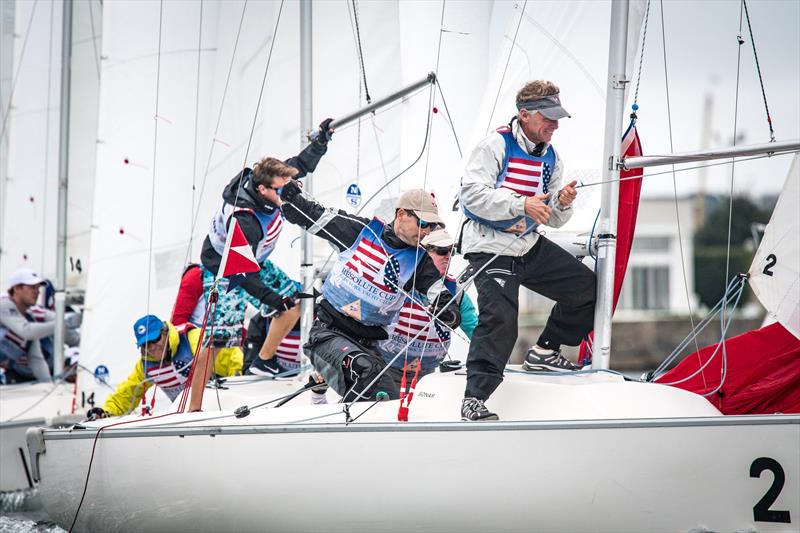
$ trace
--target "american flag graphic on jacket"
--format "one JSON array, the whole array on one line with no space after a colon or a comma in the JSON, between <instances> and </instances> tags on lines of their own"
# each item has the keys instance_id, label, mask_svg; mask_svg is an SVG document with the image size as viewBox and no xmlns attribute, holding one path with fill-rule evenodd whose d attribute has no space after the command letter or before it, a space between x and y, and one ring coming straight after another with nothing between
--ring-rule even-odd
<instances>
[{"instance_id":1,"label":"american flag graphic on jacket","mask_svg":"<svg viewBox=\"0 0 800 533\"><path fill-rule=\"evenodd\" d=\"M506 176L500 187L508 189L525 196L533 196L539 193L541 184L541 193L546 193L552 172L548 163L538 160L531 160L514 157L510 157L508 163Z\"/></svg>"},{"instance_id":2,"label":"american flag graphic on jacket","mask_svg":"<svg viewBox=\"0 0 800 533\"><path fill-rule=\"evenodd\" d=\"M396 293L398 289L400 266L396 258L388 255L380 244L363 237L359 242L350 259L344 266L350 269L373 285L386 292Z\"/></svg>"}]
</instances>

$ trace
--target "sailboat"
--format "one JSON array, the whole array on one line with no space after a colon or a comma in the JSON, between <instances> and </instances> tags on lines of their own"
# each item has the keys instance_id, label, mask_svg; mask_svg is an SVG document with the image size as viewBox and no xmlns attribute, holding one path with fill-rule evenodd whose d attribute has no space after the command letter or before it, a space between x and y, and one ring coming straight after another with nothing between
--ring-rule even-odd
<instances>
[{"instance_id":1,"label":"sailboat","mask_svg":"<svg viewBox=\"0 0 800 533\"><path fill-rule=\"evenodd\" d=\"M0 215L0 278L4 282L16 268L27 267L57 281L60 289L66 289L70 305L82 307L88 273L87 263L92 216L99 68L98 42L101 32L101 5L95 2L62 5L53 3L6 2L3 7L3 53L3 79L10 82L3 87L0 183L2 211ZM31 426L63 427L83 419L85 411L107 394L108 387L96 381L89 371L81 367L77 370L79 385L58 379L53 383L24 383L0 387L0 492L33 487L24 433ZM59 195L69 207L57 221ZM62 261L56 258L57 241L64 243ZM68 190L54 185L65 182L65 172L68 177ZM16 46L12 43L14 34L24 36ZM48 42L48 47L36 47L33 42ZM56 264L65 264L65 272L59 273ZM62 64L71 75L65 80L63 74ZM61 23L66 16L72 17L69 23Z\"/></svg>"},{"instance_id":2,"label":"sailboat","mask_svg":"<svg viewBox=\"0 0 800 533\"><path fill-rule=\"evenodd\" d=\"M118 531L132 521L144 531L192 529L202 531L350 531L367 528L376 531L528 531L533 528L551 531L683 531L742 530L785 531L795 528L800 510L800 431L800 415L725 416L701 396L672 386L631 381L603 367L603 358L595 357L596 369L562 376L527 374L512 366L489 404L503 416L503 421L468 425L457 420L465 379L463 371L430 374L419 382L407 422L397 423L398 401L309 405L298 397L277 408L234 408L235 400L218 411L85 423L66 431L29 430L28 442L45 509L59 524L78 530ZM628 1L612 2L609 63L608 157L619 157L624 86L625 61ZM249 451L268 459L228 470L206 468L210 457L227 457L232 449ZM316 483L337 488L322 495L312 494ZM502 450L502 458L488 461L486 450ZM256 496L258 505L237 505Z\"/></svg>"}]
</instances>

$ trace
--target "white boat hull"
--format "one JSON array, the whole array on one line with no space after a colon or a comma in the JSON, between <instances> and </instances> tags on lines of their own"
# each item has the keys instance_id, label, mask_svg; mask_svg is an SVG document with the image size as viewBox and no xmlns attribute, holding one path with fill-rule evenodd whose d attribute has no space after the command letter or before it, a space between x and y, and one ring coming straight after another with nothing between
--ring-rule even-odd
<instances>
[{"instance_id":1,"label":"white boat hull","mask_svg":"<svg viewBox=\"0 0 800 533\"><path fill-rule=\"evenodd\" d=\"M597 417L598 405L582 407L594 419L465 423L445 420L437 405L453 413L458 401L448 392L464 386L460 376L438 376L421 381L419 404L411 404L417 420L438 416L440 421L395 422L398 401L356 405L350 410L353 418L372 407L356 422L345 425L341 405L302 406L257 410L244 419L201 413L105 430L97 443L88 487L75 531L123 531L134 523L140 531L547 531L797 531L800 509L800 416L716 417L702 398L668 387L597 380L580 385L559 385L560 377L535 381L512 377L497 391L497 405L526 403L525 392L532 392L556 414L573 412L569 399L607 390L610 396L665 395L671 404L695 403L692 417L605 419ZM96 430L29 432L29 443L38 462L41 498L49 515L65 528L71 524L80 500ZM760 506L773 511L787 511L791 522L766 522L754 513L781 470L785 481L774 499ZM768 466L758 477L750 476L754 464ZM613 414L621 409L609 404L598 407ZM643 409L641 402L628 402L632 410Z\"/></svg>"},{"instance_id":2,"label":"white boat hull","mask_svg":"<svg viewBox=\"0 0 800 533\"><path fill-rule=\"evenodd\" d=\"M24 434L28 428L41 426L62 427L73 424L79 420L81 416L72 416L73 398L77 399L75 407L77 413L85 413L87 395L86 391L78 391L76 396L74 384L61 382L62 383L27 383L0 387L0 492L33 487L30 471L30 463Z\"/></svg>"}]
</instances>

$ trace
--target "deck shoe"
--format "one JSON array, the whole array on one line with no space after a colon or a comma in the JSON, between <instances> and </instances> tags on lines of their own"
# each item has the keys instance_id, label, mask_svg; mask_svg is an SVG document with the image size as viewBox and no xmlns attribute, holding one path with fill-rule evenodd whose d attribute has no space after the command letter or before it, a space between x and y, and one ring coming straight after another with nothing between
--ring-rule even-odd
<instances>
[{"instance_id":1,"label":"deck shoe","mask_svg":"<svg viewBox=\"0 0 800 533\"><path fill-rule=\"evenodd\" d=\"M559 350L541 349L535 346L529 349L522 366L526 371L547 371L562 372L579 370L579 367L575 365L567 359L562 356Z\"/></svg>"},{"instance_id":2,"label":"deck shoe","mask_svg":"<svg viewBox=\"0 0 800 533\"><path fill-rule=\"evenodd\" d=\"M462 399L461 416L462 421L494 421L499 420L498 415L488 410L484 404L484 400L472 397Z\"/></svg>"},{"instance_id":3,"label":"deck shoe","mask_svg":"<svg viewBox=\"0 0 800 533\"><path fill-rule=\"evenodd\" d=\"M282 371L277 362L277 356L267 360L264 360L256 356L250 366L245 373L249 375L254 375L274 377L281 373Z\"/></svg>"}]
</instances>

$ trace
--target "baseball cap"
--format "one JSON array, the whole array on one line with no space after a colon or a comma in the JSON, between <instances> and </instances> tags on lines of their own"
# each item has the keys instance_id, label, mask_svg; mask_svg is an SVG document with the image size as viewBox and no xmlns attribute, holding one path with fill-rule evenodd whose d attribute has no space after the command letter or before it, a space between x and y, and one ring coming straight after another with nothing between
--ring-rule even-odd
<instances>
[{"instance_id":1,"label":"baseball cap","mask_svg":"<svg viewBox=\"0 0 800 533\"><path fill-rule=\"evenodd\" d=\"M23 268L14 272L9 279L8 289L9 288L19 285L40 285L46 282L35 272L31 269L27 268Z\"/></svg>"},{"instance_id":2,"label":"baseball cap","mask_svg":"<svg viewBox=\"0 0 800 533\"><path fill-rule=\"evenodd\" d=\"M137 347L141 347L144 343L155 341L160 336L163 325L163 321L154 315L146 315L137 320L133 326L134 333L137 343Z\"/></svg>"},{"instance_id":3,"label":"baseball cap","mask_svg":"<svg viewBox=\"0 0 800 533\"><path fill-rule=\"evenodd\" d=\"M434 196L422 189L412 189L402 193L395 204L395 209L400 208L412 211L421 219L427 222L438 223L442 228L446 225L438 213L438 209Z\"/></svg>"},{"instance_id":4,"label":"baseball cap","mask_svg":"<svg viewBox=\"0 0 800 533\"><path fill-rule=\"evenodd\" d=\"M517 109L520 110L524 108L530 111L536 111L540 113L545 117L551 120L558 120L564 118L571 118L571 116L561 105L559 94L552 95L545 96L517 103Z\"/></svg>"},{"instance_id":5,"label":"baseball cap","mask_svg":"<svg viewBox=\"0 0 800 533\"><path fill-rule=\"evenodd\" d=\"M426 247L429 246L444 248L452 247L454 243L453 237L444 229L437 229L422 239L421 244Z\"/></svg>"}]
</instances>

